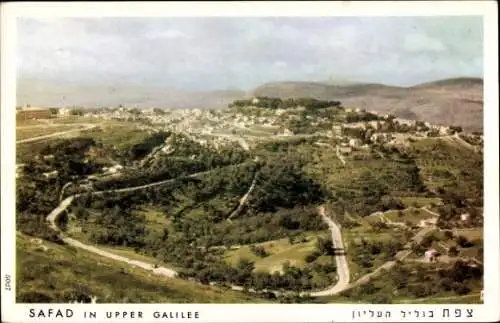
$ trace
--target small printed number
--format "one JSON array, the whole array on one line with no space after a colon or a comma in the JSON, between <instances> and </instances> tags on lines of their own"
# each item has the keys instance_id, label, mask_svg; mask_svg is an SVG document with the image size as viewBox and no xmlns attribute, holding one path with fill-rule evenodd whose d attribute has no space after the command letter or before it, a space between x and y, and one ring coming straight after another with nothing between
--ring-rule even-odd
<instances>
[{"instance_id":1,"label":"small printed number","mask_svg":"<svg viewBox=\"0 0 500 323\"><path fill-rule=\"evenodd\" d=\"M4 286L5 290L10 291L11 291L11 275L8 275L8 274L4 276Z\"/></svg>"}]
</instances>

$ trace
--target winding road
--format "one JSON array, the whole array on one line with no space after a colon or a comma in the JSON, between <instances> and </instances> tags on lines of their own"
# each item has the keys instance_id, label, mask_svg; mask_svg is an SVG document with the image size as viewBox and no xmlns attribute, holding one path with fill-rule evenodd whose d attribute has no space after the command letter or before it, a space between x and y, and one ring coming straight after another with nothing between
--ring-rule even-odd
<instances>
[{"instance_id":1,"label":"winding road","mask_svg":"<svg viewBox=\"0 0 500 323\"><path fill-rule=\"evenodd\" d=\"M334 250L341 251L341 252L336 254L335 256L337 271L338 278L337 283L329 288L322 291L313 292L309 293L310 296L317 297L324 296L335 295L344 290L349 286L349 280L350 276L348 263L345 255L341 232L339 227L331 218L326 215L325 208L324 206L319 206L318 211L323 220L328 226L331 232L331 236L333 244Z\"/></svg>"},{"instance_id":2,"label":"winding road","mask_svg":"<svg viewBox=\"0 0 500 323\"><path fill-rule=\"evenodd\" d=\"M64 234L57 224L60 218L63 214L76 198L84 194L75 194L64 199L60 203L46 218L51 228L60 233L61 239L67 244L99 255L111 259L127 263L133 266L135 266L155 272L153 273L173 278L179 274L175 271L165 267L158 267L146 262L134 260L100 249L94 246L88 245L69 237ZM179 179L177 178L167 180L139 186L114 190L97 191L90 194L95 195L100 195L111 192L119 193L120 192L129 192L170 183ZM198 172L185 177L194 177L211 172L212 171Z\"/></svg>"},{"instance_id":3,"label":"winding road","mask_svg":"<svg viewBox=\"0 0 500 323\"><path fill-rule=\"evenodd\" d=\"M111 259L122 262L151 271L156 274L172 278L178 277L178 273L174 270L169 268L158 266L142 261L135 260L103 250L97 247L83 243L70 237L65 235L58 225L58 220L77 197L84 194L76 194L66 198L48 215L46 219L49 223L50 227L59 233L63 241L69 245ZM335 256L337 264L338 280L336 284L330 288L322 291L312 292L302 292L303 295L307 294L315 297L322 296L335 295L349 286L349 270L347 260L343 253ZM333 245L336 250L343 250L343 245L340 230L336 223L325 214L325 208L322 206L317 209L323 220L329 226L332 236ZM99 191L91 193L93 195L100 195L110 192L128 192L156 186L177 180L177 178L140 186L133 187L114 190ZM189 175L188 177L193 177L211 172L212 171L206 171ZM244 287L232 285L230 289L237 290L243 290ZM274 293L278 294L281 292L273 291Z\"/></svg>"}]
</instances>

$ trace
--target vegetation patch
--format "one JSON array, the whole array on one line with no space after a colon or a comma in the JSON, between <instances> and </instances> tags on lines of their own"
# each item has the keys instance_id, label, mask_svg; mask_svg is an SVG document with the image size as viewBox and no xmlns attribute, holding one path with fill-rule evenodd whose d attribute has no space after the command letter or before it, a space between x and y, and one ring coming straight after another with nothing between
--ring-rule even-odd
<instances>
[{"instance_id":1,"label":"vegetation patch","mask_svg":"<svg viewBox=\"0 0 500 323\"><path fill-rule=\"evenodd\" d=\"M81 301L90 303L92 297L96 297L97 303L183 303L187 302L208 303L238 303L245 302L260 303L265 301L254 296L211 286L201 286L197 283L155 275L145 270L118 263L84 251L43 241L44 248L25 235L18 234L16 238L17 260L17 302L44 303L66 303L72 301Z\"/></svg>"},{"instance_id":2,"label":"vegetation patch","mask_svg":"<svg viewBox=\"0 0 500 323\"><path fill-rule=\"evenodd\" d=\"M294 267L303 268L307 263L307 257L316 250L317 236L327 237L328 233L312 233L308 232L301 235L290 239L288 238L278 239L252 245L244 245L235 250L230 250L225 252L224 256L224 260L235 267L241 259L246 259L254 262L255 267L255 271L267 272L272 274L275 271L282 272L283 265L287 262ZM264 252L255 251L255 247L259 248L263 248Z\"/></svg>"},{"instance_id":3,"label":"vegetation patch","mask_svg":"<svg viewBox=\"0 0 500 323\"><path fill-rule=\"evenodd\" d=\"M405 264L399 263L389 271L386 271L377 276L367 283L341 293L342 295L354 300L372 303L403 303L409 298L413 300L419 299L460 296L470 293L478 293L482 288L482 269L479 267L474 267L462 261L458 261L450 264L428 263L430 264Z\"/></svg>"}]
</instances>

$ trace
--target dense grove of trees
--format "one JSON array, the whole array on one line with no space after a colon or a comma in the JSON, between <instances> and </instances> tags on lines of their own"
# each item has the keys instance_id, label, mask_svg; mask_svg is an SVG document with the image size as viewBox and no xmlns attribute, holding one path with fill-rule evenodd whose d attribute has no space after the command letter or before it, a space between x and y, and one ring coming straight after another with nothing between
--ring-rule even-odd
<instances>
[{"instance_id":1,"label":"dense grove of trees","mask_svg":"<svg viewBox=\"0 0 500 323\"><path fill-rule=\"evenodd\" d=\"M472 289L482 285L483 271L481 267L474 267L464 262L459 260L449 267L436 270L427 268L421 265L412 265L412 268L401 263L398 264L390 270L379 275L381 281L370 282L342 293L345 297L346 296L374 303L391 303L391 295L396 295L400 297L423 298L437 296L445 292L451 292L457 295L464 295L469 293Z\"/></svg>"},{"instance_id":2,"label":"dense grove of trees","mask_svg":"<svg viewBox=\"0 0 500 323\"><path fill-rule=\"evenodd\" d=\"M342 103L338 101L328 101L320 100L312 98L300 98L292 99L294 98L285 99L265 97L258 97L256 103L252 99L242 100L236 100L228 106L231 108L236 107L241 107L254 106L262 108L273 109L287 109L291 108L304 107L311 110L318 109L323 109L331 107L340 108Z\"/></svg>"},{"instance_id":3,"label":"dense grove of trees","mask_svg":"<svg viewBox=\"0 0 500 323\"><path fill-rule=\"evenodd\" d=\"M382 256L383 261L387 261L393 258L398 251L402 249L404 244L398 239L395 238L388 241L372 241L362 238L359 243L353 243L350 247L350 253L352 256L355 263L362 268L369 269L373 267L373 262L375 257Z\"/></svg>"},{"instance_id":4,"label":"dense grove of trees","mask_svg":"<svg viewBox=\"0 0 500 323\"><path fill-rule=\"evenodd\" d=\"M302 145L311 144L315 142L317 138L292 138L288 140L274 141L259 143L255 150L259 151L262 150L275 153L284 153L289 151L293 148Z\"/></svg>"},{"instance_id":5,"label":"dense grove of trees","mask_svg":"<svg viewBox=\"0 0 500 323\"><path fill-rule=\"evenodd\" d=\"M69 181L75 181L100 169L101 165L85 156L89 148L97 144L90 138L77 138L75 139L57 140L40 147L38 157L26 162L24 169L24 175L17 179L16 192L16 217L17 229L26 234L57 242L61 242L56 233L46 224L45 217L58 205L61 188ZM52 177L45 177L44 174L55 169L59 172ZM46 159L42 156L51 156Z\"/></svg>"},{"instance_id":6,"label":"dense grove of trees","mask_svg":"<svg viewBox=\"0 0 500 323\"><path fill-rule=\"evenodd\" d=\"M154 148L162 145L165 141L170 135L170 133L161 131L152 135L148 137L141 143L137 144L133 146L128 150L124 152L126 158L133 160L137 160L141 159L145 157L150 153L151 153Z\"/></svg>"},{"instance_id":7,"label":"dense grove of trees","mask_svg":"<svg viewBox=\"0 0 500 323\"><path fill-rule=\"evenodd\" d=\"M251 209L258 211L273 211L279 207L285 207L289 208L298 205L305 205L321 201L325 194L319 184L304 175L301 169L301 165L288 159L283 159L278 157L267 161L260 169L256 187L253 192L248 203Z\"/></svg>"},{"instance_id":8,"label":"dense grove of trees","mask_svg":"<svg viewBox=\"0 0 500 323\"><path fill-rule=\"evenodd\" d=\"M90 239L96 243L102 244L102 243L121 246L139 247L143 247L146 230L146 222L144 216L141 216L131 213L129 209L126 209L115 204L113 208L106 208L99 210L100 214L94 218L95 222L94 223L93 229L90 233Z\"/></svg>"},{"instance_id":9,"label":"dense grove of trees","mask_svg":"<svg viewBox=\"0 0 500 323\"><path fill-rule=\"evenodd\" d=\"M154 182L178 177L209 170L220 167L242 163L251 156L239 146L223 147L217 150L213 148L203 146L196 142L181 135L171 135L169 138L169 144L174 150L170 155L159 155L146 167L140 168L116 178L112 178L95 183L96 189L103 190L142 185ZM155 143L158 143L162 137L154 137L158 139Z\"/></svg>"},{"instance_id":10,"label":"dense grove of trees","mask_svg":"<svg viewBox=\"0 0 500 323\"><path fill-rule=\"evenodd\" d=\"M383 120L383 117L381 117L375 114L365 111L362 111L358 112L351 112L347 113L345 117L345 121L348 123L363 122L375 121L379 120Z\"/></svg>"}]
</instances>

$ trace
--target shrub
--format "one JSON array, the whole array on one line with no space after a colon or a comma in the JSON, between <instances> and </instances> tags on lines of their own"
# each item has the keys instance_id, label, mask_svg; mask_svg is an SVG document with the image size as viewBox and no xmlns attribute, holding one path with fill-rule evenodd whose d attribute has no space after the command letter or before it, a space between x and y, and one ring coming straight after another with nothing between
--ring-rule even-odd
<instances>
[{"instance_id":1,"label":"shrub","mask_svg":"<svg viewBox=\"0 0 500 323\"><path fill-rule=\"evenodd\" d=\"M17 302L22 303L51 303L53 300L53 298L46 294L34 291L32 291L28 292L20 293L16 300Z\"/></svg>"},{"instance_id":2,"label":"shrub","mask_svg":"<svg viewBox=\"0 0 500 323\"><path fill-rule=\"evenodd\" d=\"M448 251L448 255L454 257L458 255L458 251L456 247L457 246L453 246L449 248Z\"/></svg>"},{"instance_id":3,"label":"shrub","mask_svg":"<svg viewBox=\"0 0 500 323\"><path fill-rule=\"evenodd\" d=\"M251 245L250 248L251 251L257 256L263 258L268 256L269 254L265 249L264 247L260 246Z\"/></svg>"},{"instance_id":4,"label":"shrub","mask_svg":"<svg viewBox=\"0 0 500 323\"><path fill-rule=\"evenodd\" d=\"M419 298L423 298L429 296L433 294L432 287L427 284L417 284L419 285L414 285L409 288L409 290L415 297Z\"/></svg>"},{"instance_id":5,"label":"shrub","mask_svg":"<svg viewBox=\"0 0 500 323\"><path fill-rule=\"evenodd\" d=\"M452 279L448 277L443 277L439 282L439 286L445 290L445 291L449 291L453 289L453 285L454 283Z\"/></svg>"},{"instance_id":6,"label":"shrub","mask_svg":"<svg viewBox=\"0 0 500 323\"><path fill-rule=\"evenodd\" d=\"M375 293L379 290L372 282L367 282L369 283L364 284L359 287L357 291L358 293L358 295L371 295Z\"/></svg>"},{"instance_id":7,"label":"shrub","mask_svg":"<svg viewBox=\"0 0 500 323\"><path fill-rule=\"evenodd\" d=\"M387 295L383 295L377 294L372 296L367 299L367 302L371 304L391 304L391 300L389 296Z\"/></svg>"},{"instance_id":8,"label":"shrub","mask_svg":"<svg viewBox=\"0 0 500 323\"><path fill-rule=\"evenodd\" d=\"M379 220L375 222L370 224L372 228L372 229L378 232L380 231L388 228L388 225L386 223Z\"/></svg>"},{"instance_id":9,"label":"shrub","mask_svg":"<svg viewBox=\"0 0 500 323\"><path fill-rule=\"evenodd\" d=\"M324 239L320 237L317 240L316 244L316 248L321 254L326 255L333 255L334 253L333 243L331 239Z\"/></svg>"},{"instance_id":10,"label":"shrub","mask_svg":"<svg viewBox=\"0 0 500 323\"><path fill-rule=\"evenodd\" d=\"M468 286L462 283L457 285L455 290L458 295L464 295L468 294L471 290Z\"/></svg>"},{"instance_id":11,"label":"shrub","mask_svg":"<svg viewBox=\"0 0 500 323\"><path fill-rule=\"evenodd\" d=\"M454 235L453 236L453 232L449 230L445 230L444 233L444 237L448 239L452 239Z\"/></svg>"},{"instance_id":12,"label":"shrub","mask_svg":"<svg viewBox=\"0 0 500 323\"><path fill-rule=\"evenodd\" d=\"M432 242L436 240L436 237L432 234L428 234L422 239L421 244L422 246L426 248L430 246L431 246Z\"/></svg>"},{"instance_id":13,"label":"shrub","mask_svg":"<svg viewBox=\"0 0 500 323\"><path fill-rule=\"evenodd\" d=\"M311 263L315 261L321 254L317 251L314 252L309 254L305 257L305 261L308 263Z\"/></svg>"},{"instance_id":14,"label":"shrub","mask_svg":"<svg viewBox=\"0 0 500 323\"><path fill-rule=\"evenodd\" d=\"M467 247L471 246L472 244L473 243L469 242L467 238L461 235L459 235L458 237L457 235L456 241L458 245L464 248Z\"/></svg>"}]
</instances>

